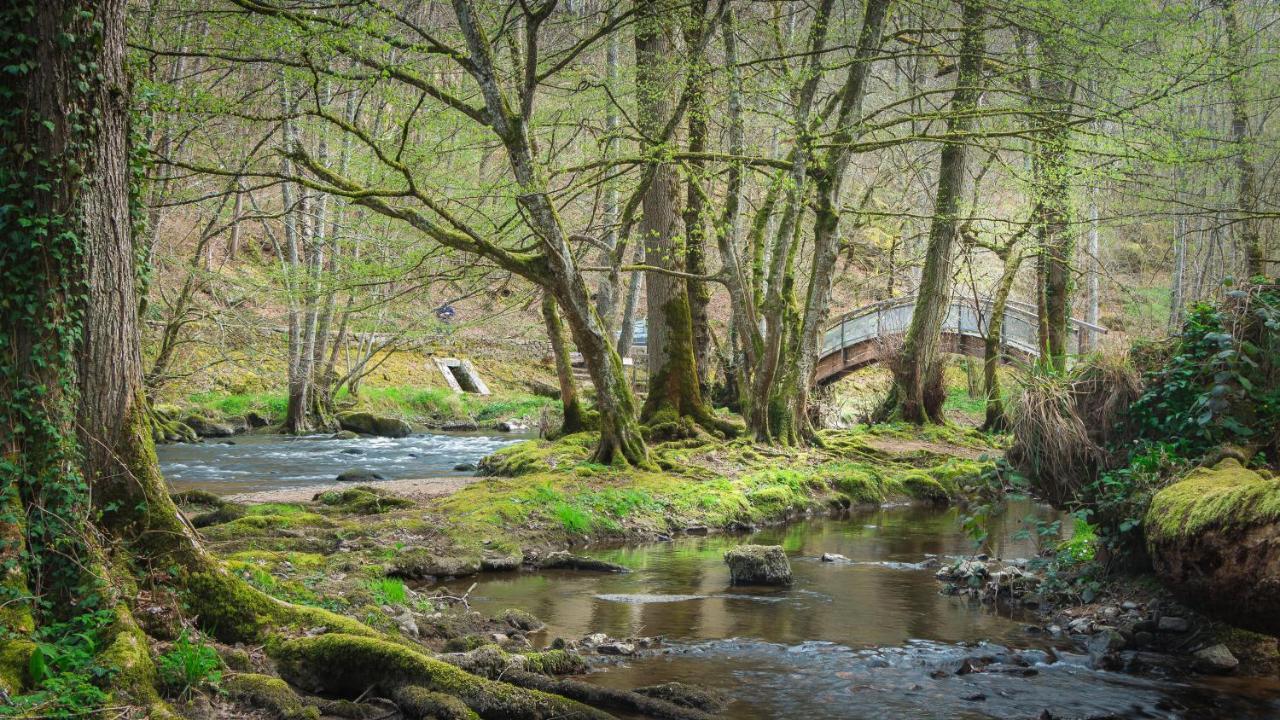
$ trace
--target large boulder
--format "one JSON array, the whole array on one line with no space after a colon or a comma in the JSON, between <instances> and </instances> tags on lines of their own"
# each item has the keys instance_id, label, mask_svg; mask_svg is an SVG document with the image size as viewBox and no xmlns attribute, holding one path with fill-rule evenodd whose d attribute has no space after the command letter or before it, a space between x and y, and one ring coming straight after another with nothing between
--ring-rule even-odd
<instances>
[{"instance_id":1,"label":"large boulder","mask_svg":"<svg viewBox=\"0 0 1280 720\"><path fill-rule=\"evenodd\" d=\"M408 437L412 432L412 427L402 419L380 416L365 412L348 412L338 414L337 419L341 428L345 430L370 435L397 438Z\"/></svg>"},{"instance_id":2,"label":"large boulder","mask_svg":"<svg viewBox=\"0 0 1280 720\"><path fill-rule=\"evenodd\" d=\"M1153 564L1159 577L1186 602L1223 617L1234 625L1273 635L1280 634L1280 481L1244 467L1234 458L1226 458L1211 468L1201 467L1156 494L1146 516L1146 536Z\"/></svg>"},{"instance_id":3,"label":"large boulder","mask_svg":"<svg viewBox=\"0 0 1280 720\"><path fill-rule=\"evenodd\" d=\"M781 546L745 545L733 549L725 554L724 559L730 570L731 581L732 585L789 585L792 581L791 570L787 556Z\"/></svg>"}]
</instances>

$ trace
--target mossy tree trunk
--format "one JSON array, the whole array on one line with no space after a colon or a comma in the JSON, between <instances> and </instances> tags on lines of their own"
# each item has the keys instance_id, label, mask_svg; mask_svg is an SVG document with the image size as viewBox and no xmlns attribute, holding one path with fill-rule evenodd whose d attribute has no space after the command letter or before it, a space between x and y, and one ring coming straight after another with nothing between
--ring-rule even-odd
<instances>
[{"instance_id":1,"label":"mossy tree trunk","mask_svg":"<svg viewBox=\"0 0 1280 720\"><path fill-rule=\"evenodd\" d=\"M913 423L943 422L942 406L945 396L942 386L941 332L951 297L954 254L965 176L968 135L975 121L972 116L979 95L984 47L983 19L984 6L981 0L962 0L963 25L956 83L947 119L947 139L942 146L934 214L932 219L921 282L913 316L900 353L892 364L894 383L885 405L878 414L882 417L897 417Z\"/></svg>"},{"instance_id":2,"label":"mossy tree trunk","mask_svg":"<svg viewBox=\"0 0 1280 720\"><path fill-rule=\"evenodd\" d=\"M706 252L708 211L705 160L695 157L686 163L686 190L683 217L686 241L685 270L690 276L685 280L690 309L695 367L702 396L708 397L711 373L714 364L711 353L712 341L708 309L711 297L710 285L701 278L707 274ZM693 0L689 5L687 19L682 26L687 56L686 60L688 73L687 148L691 156L701 154L707 150L708 128L707 80L710 71L702 36L707 27L708 0Z\"/></svg>"},{"instance_id":3,"label":"mossy tree trunk","mask_svg":"<svg viewBox=\"0 0 1280 720\"><path fill-rule=\"evenodd\" d=\"M548 293L544 293L542 303L542 313L547 330L560 390L560 397L563 409L563 420L560 430L562 435L580 432L586 428L584 415L579 398L568 349L566 345L563 326L556 307L554 297Z\"/></svg>"},{"instance_id":4,"label":"mossy tree trunk","mask_svg":"<svg viewBox=\"0 0 1280 720\"><path fill-rule=\"evenodd\" d=\"M1072 225L1069 154L1070 124L1075 84L1066 78L1066 64L1055 38L1042 38L1040 45L1042 66L1039 85L1040 122L1045 126L1034 139L1033 170L1037 206L1036 234L1040 248L1039 273L1040 297L1037 303L1040 313L1040 356L1042 364L1059 372L1065 371L1069 345L1069 327L1073 286L1072 276L1075 235Z\"/></svg>"},{"instance_id":5,"label":"mossy tree trunk","mask_svg":"<svg viewBox=\"0 0 1280 720\"><path fill-rule=\"evenodd\" d=\"M1003 334L1005 311L1023 256L1010 245L997 254L1003 263L1001 276L993 296L987 330L984 336L983 379L983 388L985 399L985 417L982 429L988 432L1005 432L1008 428L1008 420L1004 407L999 379L999 368L1003 358Z\"/></svg>"},{"instance_id":6,"label":"mossy tree trunk","mask_svg":"<svg viewBox=\"0 0 1280 720\"><path fill-rule=\"evenodd\" d=\"M652 178L642 197L642 216L639 226L645 250L646 264L657 269L646 276L646 303L648 311L648 339L649 391L640 416L645 423L668 425L686 420L707 429L720 428L703 399L700 386L688 283L683 275L686 267L686 242L679 228L681 220L678 198L680 184L676 166L658 159L664 148L652 141L660 136L674 109L670 94L675 74L673 32L675 7L667 0L642 0L638 6L635 35L638 128L648 141L646 150L652 157Z\"/></svg>"},{"instance_id":7,"label":"mossy tree trunk","mask_svg":"<svg viewBox=\"0 0 1280 720\"><path fill-rule=\"evenodd\" d=\"M1258 210L1257 172L1252 155L1249 108L1249 100L1246 90L1246 64L1241 25L1239 0L1218 0L1221 7L1227 42L1226 56L1230 71L1227 76L1228 91L1231 108L1231 139L1235 146L1237 178L1237 218L1235 226L1245 257L1245 276L1250 279L1267 274L1264 241L1256 217Z\"/></svg>"}]
</instances>

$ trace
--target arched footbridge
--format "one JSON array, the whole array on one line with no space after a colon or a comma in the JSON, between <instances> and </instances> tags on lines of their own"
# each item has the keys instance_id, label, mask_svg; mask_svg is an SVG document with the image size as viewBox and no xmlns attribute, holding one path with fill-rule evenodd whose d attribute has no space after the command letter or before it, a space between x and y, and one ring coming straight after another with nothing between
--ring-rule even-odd
<instances>
[{"instance_id":1,"label":"arched footbridge","mask_svg":"<svg viewBox=\"0 0 1280 720\"><path fill-rule=\"evenodd\" d=\"M916 302L914 296L885 300L846 313L824 333L815 375L815 383L823 386L859 369L884 360L899 347L910 325ZM949 306L942 330L941 340L943 352L979 357L984 356L984 339L991 315L992 303L989 299L954 299ZM1010 300L1006 304L1002 334L1002 351L1005 358L1027 362L1038 358L1038 322L1035 306ZM1079 352L1083 351L1090 335L1106 334L1105 328L1072 318L1069 325L1070 347Z\"/></svg>"}]
</instances>

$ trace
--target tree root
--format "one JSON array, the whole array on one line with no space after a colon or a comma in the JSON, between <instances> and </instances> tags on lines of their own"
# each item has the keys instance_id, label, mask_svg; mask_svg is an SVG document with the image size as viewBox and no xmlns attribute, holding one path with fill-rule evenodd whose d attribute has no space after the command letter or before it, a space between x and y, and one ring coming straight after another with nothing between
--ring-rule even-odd
<instances>
[{"instance_id":1,"label":"tree root","mask_svg":"<svg viewBox=\"0 0 1280 720\"><path fill-rule=\"evenodd\" d=\"M373 688L394 698L399 694L428 701L434 699L418 691L454 696L479 717L506 720L548 720L552 719L603 720L613 716L569 699L472 675L455 666L430 657L421 652L384 639L339 633L269 643L269 652L277 661L282 677L303 689L346 697L356 697Z\"/></svg>"},{"instance_id":2,"label":"tree root","mask_svg":"<svg viewBox=\"0 0 1280 720\"><path fill-rule=\"evenodd\" d=\"M699 710L681 706L663 699L634 692L604 687L569 678L556 678L536 671L538 664L528 662L524 656L508 654L491 645L466 653L441 656L441 660L471 673L496 679L521 687L565 697L596 707L602 707L664 720L710 720L713 716Z\"/></svg>"},{"instance_id":3,"label":"tree root","mask_svg":"<svg viewBox=\"0 0 1280 720\"><path fill-rule=\"evenodd\" d=\"M319 720L320 712L318 708L304 704L301 698L281 679L264 675L249 673L236 674L228 679L223 688L230 697L266 711L279 720Z\"/></svg>"}]
</instances>

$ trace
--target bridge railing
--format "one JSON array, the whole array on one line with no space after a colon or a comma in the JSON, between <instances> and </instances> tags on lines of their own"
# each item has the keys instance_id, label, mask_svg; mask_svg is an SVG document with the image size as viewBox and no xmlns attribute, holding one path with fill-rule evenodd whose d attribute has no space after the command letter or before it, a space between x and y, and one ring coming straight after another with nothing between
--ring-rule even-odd
<instances>
[{"instance_id":1,"label":"bridge railing","mask_svg":"<svg viewBox=\"0 0 1280 720\"><path fill-rule=\"evenodd\" d=\"M914 296L884 300L847 313L825 332L820 355L824 355L876 338L882 338L905 333L910 325L916 302ZM1016 301L1008 301L1005 308L1002 341L1003 348L1016 350L1030 356L1038 356L1038 320L1034 306ZM992 312L992 300L985 298L978 299L968 298L950 302L942 331L981 338L985 337ZM1072 318L1069 327L1071 346L1081 352L1086 333L1105 334L1105 328Z\"/></svg>"}]
</instances>

